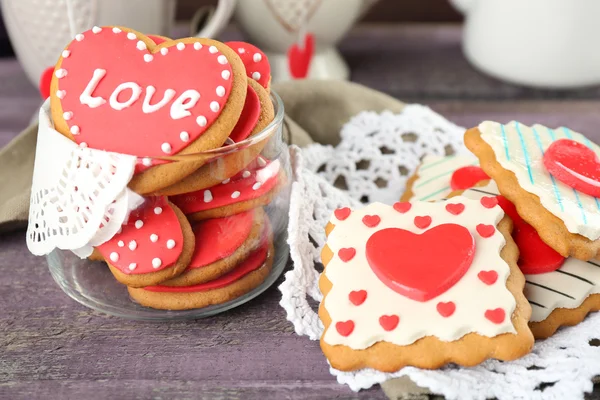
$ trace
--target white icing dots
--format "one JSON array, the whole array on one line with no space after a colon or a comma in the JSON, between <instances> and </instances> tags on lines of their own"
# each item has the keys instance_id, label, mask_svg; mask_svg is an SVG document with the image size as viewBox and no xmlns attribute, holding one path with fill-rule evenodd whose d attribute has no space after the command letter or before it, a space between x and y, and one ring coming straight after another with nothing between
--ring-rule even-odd
<instances>
[{"instance_id":1,"label":"white icing dots","mask_svg":"<svg viewBox=\"0 0 600 400\"><path fill-rule=\"evenodd\" d=\"M70 55L70 51L68 50L63 50L62 55L63 58L68 58Z\"/></svg>"},{"instance_id":2,"label":"white icing dots","mask_svg":"<svg viewBox=\"0 0 600 400\"><path fill-rule=\"evenodd\" d=\"M243 178L247 178L251 175L250 171L247 171L247 170L243 172L242 176Z\"/></svg>"},{"instance_id":3,"label":"white icing dots","mask_svg":"<svg viewBox=\"0 0 600 400\"><path fill-rule=\"evenodd\" d=\"M205 190L203 196L204 194L204 202L206 203L210 203L213 199L212 192L209 190Z\"/></svg>"},{"instance_id":4,"label":"white icing dots","mask_svg":"<svg viewBox=\"0 0 600 400\"><path fill-rule=\"evenodd\" d=\"M170 144L166 142L161 145L161 150L165 153L170 154L172 150L172 148Z\"/></svg>"},{"instance_id":5,"label":"white icing dots","mask_svg":"<svg viewBox=\"0 0 600 400\"><path fill-rule=\"evenodd\" d=\"M142 41L140 41L142 40L138 41L136 45L137 49L142 50L146 50L147 48L146 44Z\"/></svg>"},{"instance_id":6,"label":"white icing dots","mask_svg":"<svg viewBox=\"0 0 600 400\"><path fill-rule=\"evenodd\" d=\"M185 49L185 44L181 42L177 44L176 47L179 51L180 49L180 51Z\"/></svg>"},{"instance_id":7,"label":"white icing dots","mask_svg":"<svg viewBox=\"0 0 600 400\"><path fill-rule=\"evenodd\" d=\"M153 56L150 54L145 54L144 57L144 61L149 62L151 62L153 60Z\"/></svg>"},{"instance_id":8,"label":"white icing dots","mask_svg":"<svg viewBox=\"0 0 600 400\"><path fill-rule=\"evenodd\" d=\"M234 191L231 195L231 198L236 199L242 194L238 191Z\"/></svg>"},{"instance_id":9,"label":"white icing dots","mask_svg":"<svg viewBox=\"0 0 600 400\"><path fill-rule=\"evenodd\" d=\"M262 167L266 166L267 163L266 162L264 159L265 158L259 157L257 160L259 166Z\"/></svg>"},{"instance_id":10,"label":"white icing dots","mask_svg":"<svg viewBox=\"0 0 600 400\"><path fill-rule=\"evenodd\" d=\"M257 63L261 61L262 59L262 55L259 53L255 53L253 56L253 61Z\"/></svg>"},{"instance_id":11,"label":"white icing dots","mask_svg":"<svg viewBox=\"0 0 600 400\"><path fill-rule=\"evenodd\" d=\"M214 112L218 112L220 110L220 106L218 102L214 101L213 100L210 104L210 109Z\"/></svg>"},{"instance_id":12,"label":"white icing dots","mask_svg":"<svg viewBox=\"0 0 600 400\"><path fill-rule=\"evenodd\" d=\"M121 29L117 28L118 27L113 27L112 32L113 30L113 33L117 34L122 32Z\"/></svg>"},{"instance_id":13,"label":"white icing dots","mask_svg":"<svg viewBox=\"0 0 600 400\"><path fill-rule=\"evenodd\" d=\"M119 240L117 244L118 246L119 247L124 247L124 243L121 239L120 242Z\"/></svg>"},{"instance_id":14,"label":"white icing dots","mask_svg":"<svg viewBox=\"0 0 600 400\"><path fill-rule=\"evenodd\" d=\"M64 90L57 90L56 95L59 99L63 99L65 97L66 93L66 91Z\"/></svg>"},{"instance_id":15,"label":"white icing dots","mask_svg":"<svg viewBox=\"0 0 600 400\"><path fill-rule=\"evenodd\" d=\"M222 184L224 184L224 185L229 183L230 182L230 178L225 179L223 182L222 180Z\"/></svg>"},{"instance_id":16,"label":"white icing dots","mask_svg":"<svg viewBox=\"0 0 600 400\"><path fill-rule=\"evenodd\" d=\"M166 244L166 247L169 249L173 249L175 247L176 243L173 239L169 239Z\"/></svg>"},{"instance_id":17,"label":"white icing dots","mask_svg":"<svg viewBox=\"0 0 600 400\"><path fill-rule=\"evenodd\" d=\"M253 72L252 75L252 79L257 80L257 81L260 80L261 76L262 75L258 72Z\"/></svg>"},{"instance_id":18,"label":"white icing dots","mask_svg":"<svg viewBox=\"0 0 600 400\"><path fill-rule=\"evenodd\" d=\"M116 252L111 252L109 256L110 260L113 262L117 262L119 259L119 254Z\"/></svg>"},{"instance_id":19,"label":"white icing dots","mask_svg":"<svg viewBox=\"0 0 600 400\"><path fill-rule=\"evenodd\" d=\"M66 75L67 77L67 70L62 68L59 69L55 71L55 76L60 79L65 77Z\"/></svg>"},{"instance_id":20,"label":"white icing dots","mask_svg":"<svg viewBox=\"0 0 600 400\"><path fill-rule=\"evenodd\" d=\"M137 229L141 229L142 228L144 224L142 220L136 220L134 225Z\"/></svg>"},{"instance_id":21,"label":"white icing dots","mask_svg":"<svg viewBox=\"0 0 600 400\"><path fill-rule=\"evenodd\" d=\"M154 243L156 243L158 240L158 235L156 234L151 234L150 237L150 241Z\"/></svg>"},{"instance_id":22,"label":"white icing dots","mask_svg":"<svg viewBox=\"0 0 600 400\"><path fill-rule=\"evenodd\" d=\"M224 55L219 55L217 59L219 63L223 65L228 63L227 57Z\"/></svg>"},{"instance_id":23,"label":"white icing dots","mask_svg":"<svg viewBox=\"0 0 600 400\"><path fill-rule=\"evenodd\" d=\"M134 40L138 38L137 37L133 32L128 32L127 34L127 38L130 40Z\"/></svg>"},{"instance_id":24,"label":"white icing dots","mask_svg":"<svg viewBox=\"0 0 600 400\"><path fill-rule=\"evenodd\" d=\"M152 265L154 269L160 268L162 264L162 260L159 258L154 258L152 261Z\"/></svg>"},{"instance_id":25,"label":"white icing dots","mask_svg":"<svg viewBox=\"0 0 600 400\"><path fill-rule=\"evenodd\" d=\"M71 134L76 135L78 135L80 133L80 129L79 126L75 125L73 125L70 129Z\"/></svg>"},{"instance_id":26,"label":"white icing dots","mask_svg":"<svg viewBox=\"0 0 600 400\"><path fill-rule=\"evenodd\" d=\"M218 51L218 49L214 46L210 46L209 48L209 52L213 54L217 53Z\"/></svg>"},{"instance_id":27,"label":"white icing dots","mask_svg":"<svg viewBox=\"0 0 600 400\"><path fill-rule=\"evenodd\" d=\"M161 47L160 52L163 56L168 54L169 51L168 48L164 47L166 48L162 48Z\"/></svg>"},{"instance_id":28,"label":"white icing dots","mask_svg":"<svg viewBox=\"0 0 600 400\"><path fill-rule=\"evenodd\" d=\"M258 190L262 185L262 183L260 182L256 182L252 187L253 190Z\"/></svg>"},{"instance_id":29,"label":"white icing dots","mask_svg":"<svg viewBox=\"0 0 600 400\"><path fill-rule=\"evenodd\" d=\"M82 148L87 148L88 146L89 145L85 142L82 142L78 145Z\"/></svg>"},{"instance_id":30,"label":"white icing dots","mask_svg":"<svg viewBox=\"0 0 600 400\"><path fill-rule=\"evenodd\" d=\"M137 242L134 240L133 240L129 242L128 247L131 251L134 251L137 247Z\"/></svg>"},{"instance_id":31,"label":"white icing dots","mask_svg":"<svg viewBox=\"0 0 600 400\"><path fill-rule=\"evenodd\" d=\"M239 54L243 54L245 53L245 49L243 48L238 48L238 52Z\"/></svg>"},{"instance_id":32,"label":"white icing dots","mask_svg":"<svg viewBox=\"0 0 600 400\"><path fill-rule=\"evenodd\" d=\"M68 121L69 120L73 117L73 112L68 111L63 113L63 118Z\"/></svg>"},{"instance_id":33,"label":"white icing dots","mask_svg":"<svg viewBox=\"0 0 600 400\"><path fill-rule=\"evenodd\" d=\"M130 263L128 267L130 271L131 270L132 271L136 269L137 265L136 263Z\"/></svg>"},{"instance_id":34,"label":"white icing dots","mask_svg":"<svg viewBox=\"0 0 600 400\"><path fill-rule=\"evenodd\" d=\"M190 139L189 133L185 131L182 131L180 134L180 139L184 142L188 142Z\"/></svg>"},{"instance_id":35,"label":"white icing dots","mask_svg":"<svg viewBox=\"0 0 600 400\"><path fill-rule=\"evenodd\" d=\"M223 86L219 86L216 88L216 92L217 96L222 97L225 95L226 91L224 87Z\"/></svg>"},{"instance_id":36,"label":"white icing dots","mask_svg":"<svg viewBox=\"0 0 600 400\"><path fill-rule=\"evenodd\" d=\"M201 43L197 42L196 41L193 45L193 46L195 50L199 50L203 48L201 47L203 47Z\"/></svg>"},{"instance_id":37,"label":"white icing dots","mask_svg":"<svg viewBox=\"0 0 600 400\"><path fill-rule=\"evenodd\" d=\"M231 74L229 70L223 70L221 74L222 78L226 80L228 80L230 78Z\"/></svg>"},{"instance_id":38,"label":"white icing dots","mask_svg":"<svg viewBox=\"0 0 600 400\"><path fill-rule=\"evenodd\" d=\"M203 127L207 125L207 121L206 117L202 116L198 116L196 119L196 123L200 126Z\"/></svg>"},{"instance_id":39,"label":"white icing dots","mask_svg":"<svg viewBox=\"0 0 600 400\"><path fill-rule=\"evenodd\" d=\"M154 208L154 212L156 215L160 215L162 213L163 209L160 207L156 207Z\"/></svg>"},{"instance_id":40,"label":"white icing dots","mask_svg":"<svg viewBox=\"0 0 600 400\"><path fill-rule=\"evenodd\" d=\"M152 160L150 158L146 157L142 159L142 163L143 165L148 167L152 166Z\"/></svg>"},{"instance_id":41,"label":"white icing dots","mask_svg":"<svg viewBox=\"0 0 600 400\"><path fill-rule=\"evenodd\" d=\"M92 32L95 34L97 34L101 32L102 30L103 29L97 26L95 26L92 28Z\"/></svg>"},{"instance_id":42,"label":"white icing dots","mask_svg":"<svg viewBox=\"0 0 600 400\"><path fill-rule=\"evenodd\" d=\"M81 34L77 34L75 37L76 40L78 41L82 41L84 39L84 35L80 33Z\"/></svg>"}]
</instances>

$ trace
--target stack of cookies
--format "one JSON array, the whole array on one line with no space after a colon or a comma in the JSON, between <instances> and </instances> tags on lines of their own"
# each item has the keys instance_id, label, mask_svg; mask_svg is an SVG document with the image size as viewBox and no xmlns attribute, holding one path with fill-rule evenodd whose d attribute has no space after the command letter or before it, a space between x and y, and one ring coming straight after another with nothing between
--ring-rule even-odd
<instances>
[{"instance_id":1,"label":"stack of cookies","mask_svg":"<svg viewBox=\"0 0 600 400\"><path fill-rule=\"evenodd\" d=\"M438 368L450 362L470 367L488 359L513 360L530 353L535 339L544 339L555 333L559 327L579 324L589 312L600 310L600 230L600 148L584 136L566 128L552 129L539 125L529 127L515 122L504 125L494 122L485 122L465 133L465 143L473 156L426 157L409 182L401 201L391 206L375 203L358 210L337 209L326 228L327 242L321 254L325 268L319 282L324 296L318 313L326 328L321 338L321 348L334 368L347 371L369 367L390 373L406 366Z\"/></svg>"},{"instance_id":2,"label":"stack of cookies","mask_svg":"<svg viewBox=\"0 0 600 400\"><path fill-rule=\"evenodd\" d=\"M136 156L138 161L128 188L145 198L144 204L131 212L126 222L110 240L96 247L91 258L105 261L116 279L127 286L132 298L143 305L155 308L176 310L198 308L229 301L248 292L262 283L270 273L274 256L273 237L268 216L263 208L271 202L287 179L279 160L260 155L271 138L261 133L274 121L274 107L270 97L270 65L264 53L248 43L238 42L223 43L203 38L170 39L156 36L148 36L124 27L97 27L77 35L60 55L51 84L51 111L55 129L81 146ZM241 142L248 144L228 151L218 149Z\"/></svg>"}]
</instances>

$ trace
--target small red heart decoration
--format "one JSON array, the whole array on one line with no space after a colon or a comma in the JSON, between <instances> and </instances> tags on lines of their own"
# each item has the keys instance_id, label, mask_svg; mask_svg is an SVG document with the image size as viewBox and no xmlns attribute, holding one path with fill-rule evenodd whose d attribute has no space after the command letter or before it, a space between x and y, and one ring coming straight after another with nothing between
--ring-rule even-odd
<instances>
[{"instance_id":1,"label":"small red heart decoration","mask_svg":"<svg viewBox=\"0 0 600 400\"><path fill-rule=\"evenodd\" d=\"M353 332L355 324L352 320L347 320L349 321L341 321L336 323L336 329L340 335L346 337L350 335Z\"/></svg>"},{"instance_id":2,"label":"small red heart decoration","mask_svg":"<svg viewBox=\"0 0 600 400\"><path fill-rule=\"evenodd\" d=\"M375 227L380 223L381 219L378 215L367 215L363 217L362 221L366 227Z\"/></svg>"},{"instance_id":3,"label":"small red heart decoration","mask_svg":"<svg viewBox=\"0 0 600 400\"><path fill-rule=\"evenodd\" d=\"M411 299L418 301L427 301L439 295L447 290L460 280L470 266L475 254L475 241L467 228L454 224L444 224L435 227L421 234L417 234L409 231L397 228L390 228L379 230L368 239L366 246L366 257L372 270L382 282L393 290ZM431 243L436 243L436 251L431 251Z\"/></svg>"},{"instance_id":4,"label":"small red heart decoration","mask_svg":"<svg viewBox=\"0 0 600 400\"><path fill-rule=\"evenodd\" d=\"M429 216L418 216L414 218L414 222L415 226L421 229L425 229L426 228L431 224L432 220L433 219Z\"/></svg>"},{"instance_id":5,"label":"small red heart decoration","mask_svg":"<svg viewBox=\"0 0 600 400\"><path fill-rule=\"evenodd\" d=\"M397 326L400 320L400 318L396 315L383 315L379 318L379 322L382 327L385 331L390 331L394 330Z\"/></svg>"},{"instance_id":6,"label":"small red heart decoration","mask_svg":"<svg viewBox=\"0 0 600 400\"><path fill-rule=\"evenodd\" d=\"M465 208L464 204L460 203L456 203L458 204L447 204L446 207L445 207L448 212L454 215L458 215L462 213L463 212Z\"/></svg>"},{"instance_id":7,"label":"small red heart decoration","mask_svg":"<svg viewBox=\"0 0 600 400\"><path fill-rule=\"evenodd\" d=\"M367 296L367 292L364 290L360 290L358 291L351 291L349 294L349 299L351 303L357 306L361 305L366 300Z\"/></svg>"},{"instance_id":8,"label":"small red heart decoration","mask_svg":"<svg viewBox=\"0 0 600 400\"><path fill-rule=\"evenodd\" d=\"M505 311L501 308L495 308L497 309L490 310L486 310L485 314L485 318L492 322L496 324L501 324L505 319Z\"/></svg>"},{"instance_id":9,"label":"small red heart decoration","mask_svg":"<svg viewBox=\"0 0 600 400\"><path fill-rule=\"evenodd\" d=\"M456 307L454 302L439 302L436 307L437 310L439 314L443 317L450 317L455 311Z\"/></svg>"},{"instance_id":10,"label":"small red heart decoration","mask_svg":"<svg viewBox=\"0 0 600 400\"><path fill-rule=\"evenodd\" d=\"M468 166L457 169L452 175L450 185L452 190L465 190L471 188L481 181L488 180L490 179L488 175L478 166Z\"/></svg>"},{"instance_id":11,"label":"small red heart decoration","mask_svg":"<svg viewBox=\"0 0 600 400\"><path fill-rule=\"evenodd\" d=\"M493 225L479 224L476 227L477 232L484 238L488 238L494 235L496 229Z\"/></svg>"},{"instance_id":12,"label":"small red heart decoration","mask_svg":"<svg viewBox=\"0 0 600 400\"><path fill-rule=\"evenodd\" d=\"M393 207L396 211L400 213L404 213L408 212L411 208L412 206L410 202L396 202L393 206Z\"/></svg>"},{"instance_id":13,"label":"small red heart decoration","mask_svg":"<svg viewBox=\"0 0 600 400\"><path fill-rule=\"evenodd\" d=\"M339 250L338 255L343 262L347 262L353 259L357 251L353 248L343 248Z\"/></svg>"},{"instance_id":14,"label":"small red heart decoration","mask_svg":"<svg viewBox=\"0 0 600 400\"><path fill-rule=\"evenodd\" d=\"M481 204L486 208L492 208L498 205L498 201L496 197L492 197L486 196L480 199Z\"/></svg>"},{"instance_id":15,"label":"small red heart decoration","mask_svg":"<svg viewBox=\"0 0 600 400\"><path fill-rule=\"evenodd\" d=\"M549 173L553 175L556 179L576 190L594 197L600 197L600 159L594 151L583 144L569 139L561 139L552 143L545 152L543 159L544 165Z\"/></svg>"},{"instance_id":16,"label":"small red heart decoration","mask_svg":"<svg viewBox=\"0 0 600 400\"><path fill-rule=\"evenodd\" d=\"M518 265L524 274L537 274L551 272L561 267L566 259L541 240L535 229L521 218L513 204L502 196L497 196L498 203L504 211L513 221L514 226L512 236L519 249L519 256Z\"/></svg>"},{"instance_id":17,"label":"small red heart decoration","mask_svg":"<svg viewBox=\"0 0 600 400\"><path fill-rule=\"evenodd\" d=\"M289 48L288 53L288 63L291 76L296 79L302 79L307 77L314 50L314 36L311 34L306 34L304 38L304 45L301 47L296 43Z\"/></svg>"},{"instance_id":18,"label":"small red heart decoration","mask_svg":"<svg viewBox=\"0 0 600 400\"><path fill-rule=\"evenodd\" d=\"M334 213L335 217L340 221L343 221L348 218L348 217L351 213L351 209L347 207L343 207L345 208L340 208L335 210Z\"/></svg>"},{"instance_id":19,"label":"small red heart decoration","mask_svg":"<svg viewBox=\"0 0 600 400\"><path fill-rule=\"evenodd\" d=\"M497 280L498 276L497 272L493 270L488 270L490 271L480 271L477 276L484 283L488 285L490 285L494 284Z\"/></svg>"},{"instance_id":20,"label":"small red heart decoration","mask_svg":"<svg viewBox=\"0 0 600 400\"><path fill-rule=\"evenodd\" d=\"M42 99L46 100L50 95L50 88L53 75L54 71L54 67L49 67L43 71L40 77L39 85L39 89Z\"/></svg>"}]
</instances>

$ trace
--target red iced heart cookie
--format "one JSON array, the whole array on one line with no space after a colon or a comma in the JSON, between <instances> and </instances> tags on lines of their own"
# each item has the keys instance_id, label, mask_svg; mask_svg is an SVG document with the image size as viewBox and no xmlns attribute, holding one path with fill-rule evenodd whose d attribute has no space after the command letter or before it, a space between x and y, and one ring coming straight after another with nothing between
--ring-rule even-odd
<instances>
[{"instance_id":1,"label":"red iced heart cookie","mask_svg":"<svg viewBox=\"0 0 600 400\"><path fill-rule=\"evenodd\" d=\"M261 112L260 100L257 94L252 87L248 84L246 98L242 112L234 128L229 136L230 139L237 143L247 138L251 134L259 119Z\"/></svg>"},{"instance_id":2,"label":"red iced heart cookie","mask_svg":"<svg viewBox=\"0 0 600 400\"><path fill-rule=\"evenodd\" d=\"M336 218L340 221L343 221L348 218L348 217L351 213L351 209L347 207L343 207L345 208L339 208L334 211L334 214Z\"/></svg>"},{"instance_id":3,"label":"red iced heart cookie","mask_svg":"<svg viewBox=\"0 0 600 400\"><path fill-rule=\"evenodd\" d=\"M253 45L245 42L235 41L224 43L237 52L246 68L247 76L255 80L263 87L268 88L271 77L270 64L265 54L260 49Z\"/></svg>"},{"instance_id":4,"label":"red iced heart cookie","mask_svg":"<svg viewBox=\"0 0 600 400\"><path fill-rule=\"evenodd\" d=\"M304 38L304 42L301 46L297 44L291 46L288 51L288 60L290 73L293 78L299 79L306 78L308 73L314 50L314 36L311 34L306 34Z\"/></svg>"},{"instance_id":5,"label":"red iced heart cookie","mask_svg":"<svg viewBox=\"0 0 600 400\"><path fill-rule=\"evenodd\" d=\"M462 213L463 212L465 208L464 204L460 203L455 203L457 204L447 204L446 207L445 207L448 212L454 215L458 215Z\"/></svg>"},{"instance_id":6,"label":"red iced heart cookie","mask_svg":"<svg viewBox=\"0 0 600 400\"><path fill-rule=\"evenodd\" d=\"M341 321L336 323L336 329L340 335L344 336L345 337L349 336L353 331L354 329L354 322L350 320L348 321Z\"/></svg>"},{"instance_id":7,"label":"red iced heart cookie","mask_svg":"<svg viewBox=\"0 0 600 400\"><path fill-rule=\"evenodd\" d=\"M363 217L362 221L364 225L371 228L375 227L380 223L381 219L378 215L367 215Z\"/></svg>"},{"instance_id":8,"label":"red iced heart cookie","mask_svg":"<svg viewBox=\"0 0 600 400\"><path fill-rule=\"evenodd\" d=\"M498 203L504 211L513 221L514 226L512 236L519 249L519 258L518 265L524 274L537 274L555 271L564 263L565 258L543 242L533 227L523 220L519 215L515 207L512 203L502 196L497 196Z\"/></svg>"},{"instance_id":9,"label":"red iced heart cookie","mask_svg":"<svg viewBox=\"0 0 600 400\"><path fill-rule=\"evenodd\" d=\"M360 290L358 291L353 291L349 293L349 299L351 303L357 306L361 305L366 300L367 296L367 292L364 290Z\"/></svg>"},{"instance_id":10,"label":"red iced heart cookie","mask_svg":"<svg viewBox=\"0 0 600 400\"><path fill-rule=\"evenodd\" d=\"M594 197L600 197L600 160L598 156L594 151L583 144L569 139L561 139L552 143L545 152L543 159L544 165L549 173L553 175L556 179L576 190Z\"/></svg>"},{"instance_id":11,"label":"red iced heart cookie","mask_svg":"<svg viewBox=\"0 0 600 400\"><path fill-rule=\"evenodd\" d=\"M488 271L480 271L477 276L484 283L488 285L492 285L493 284L497 281L498 275L496 271L492 270Z\"/></svg>"},{"instance_id":12,"label":"red iced heart cookie","mask_svg":"<svg viewBox=\"0 0 600 400\"><path fill-rule=\"evenodd\" d=\"M400 320L400 318L396 315L384 315L379 318L379 322L382 327L385 331L390 331L394 330L397 326Z\"/></svg>"},{"instance_id":13,"label":"red iced heart cookie","mask_svg":"<svg viewBox=\"0 0 600 400\"><path fill-rule=\"evenodd\" d=\"M450 185L452 190L465 190L470 188L474 186L478 183L482 181L490 179L488 175L478 166L468 166L457 169L452 175Z\"/></svg>"},{"instance_id":14,"label":"red iced heart cookie","mask_svg":"<svg viewBox=\"0 0 600 400\"><path fill-rule=\"evenodd\" d=\"M439 314L443 317L449 317L454 314L456 307L455 303L450 301L451 302L439 302L436 307L437 310Z\"/></svg>"},{"instance_id":15,"label":"red iced heart cookie","mask_svg":"<svg viewBox=\"0 0 600 400\"><path fill-rule=\"evenodd\" d=\"M490 310L486 310L484 316L485 314L485 318L492 322L496 324L500 324L504 322L505 318L505 311L501 308L495 308L497 309Z\"/></svg>"},{"instance_id":16,"label":"red iced heart cookie","mask_svg":"<svg viewBox=\"0 0 600 400\"><path fill-rule=\"evenodd\" d=\"M69 132L77 143L85 142L90 147L140 156L157 157L178 153L205 133L223 112L233 88L234 73L229 58L236 55L223 44L205 39L187 39L180 41L166 41L157 46L149 37L138 33L111 27L96 28L79 35L68 45L56 67L51 89L53 117L58 129L64 133ZM229 56L222 53L225 48Z\"/></svg>"},{"instance_id":17,"label":"red iced heart cookie","mask_svg":"<svg viewBox=\"0 0 600 400\"><path fill-rule=\"evenodd\" d=\"M343 248L339 250L338 255L343 262L347 262L353 259L356 254L356 250L353 248Z\"/></svg>"},{"instance_id":18,"label":"red iced heart cookie","mask_svg":"<svg viewBox=\"0 0 600 400\"><path fill-rule=\"evenodd\" d=\"M421 234L416 234L406 230L395 228L389 228L381 230L371 235L366 244L366 257L371 268L381 281L395 291L407 297L417 301L427 301L441 294L458 282L468 269L475 254L475 241L467 228L454 224L444 224L435 227ZM431 252L431 243L436 243L436 251Z\"/></svg>"}]
</instances>

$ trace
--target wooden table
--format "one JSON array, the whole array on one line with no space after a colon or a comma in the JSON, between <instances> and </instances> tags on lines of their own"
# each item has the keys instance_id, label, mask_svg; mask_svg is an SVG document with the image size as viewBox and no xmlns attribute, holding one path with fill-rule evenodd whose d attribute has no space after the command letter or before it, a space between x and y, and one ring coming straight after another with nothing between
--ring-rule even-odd
<instances>
[{"instance_id":1,"label":"wooden table","mask_svg":"<svg viewBox=\"0 0 600 400\"><path fill-rule=\"evenodd\" d=\"M0 321L0 398L208 398L262 399L267 398L386 398L379 387L356 394L338 384L331 375L317 343L296 335L278 304L280 295L275 285L259 298L226 314L204 320L162 323L131 322L99 314L79 305L64 294L53 281L43 258L37 258L27 253L23 231L0 236L0 298L4 299ZM353 71L353 80L387 92L403 100L427 104L453 121L464 126L473 126L486 118L505 122L515 119L527 123L539 122L552 126L567 125L600 141L600 88L564 92L523 89L496 81L473 70L462 57L460 50L460 28L453 26L417 26L358 27L340 46ZM5 144L24 127L40 104L40 99L15 60L3 58L0 62L0 146ZM228 33L228 39L236 37L237 33Z\"/></svg>"}]
</instances>

